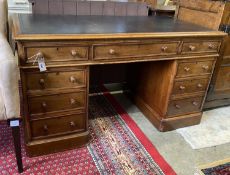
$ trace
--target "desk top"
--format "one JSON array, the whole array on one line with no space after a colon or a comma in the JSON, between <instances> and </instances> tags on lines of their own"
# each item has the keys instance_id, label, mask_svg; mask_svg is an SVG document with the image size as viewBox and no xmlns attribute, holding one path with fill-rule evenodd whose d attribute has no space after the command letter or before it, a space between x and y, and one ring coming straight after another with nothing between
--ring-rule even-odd
<instances>
[{"instance_id":1,"label":"desk top","mask_svg":"<svg viewBox=\"0 0 230 175\"><path fill-rule=\"evenodd\" d=\"M191 36L207 36L214 35L216 36L225 35L224 33L216 31L181 21L168 17L154 16L156 17L135 17L101 16L72 16L66 15L62 16L54 15L42 15L22 14L18 14L14 19L14 36L16 40L27 40L34 39L32 40L61 39L84 39L123 38L142 37L140 38L151 37L161 37L168 36L166 37Z\"/></svg>"}]
</instances>

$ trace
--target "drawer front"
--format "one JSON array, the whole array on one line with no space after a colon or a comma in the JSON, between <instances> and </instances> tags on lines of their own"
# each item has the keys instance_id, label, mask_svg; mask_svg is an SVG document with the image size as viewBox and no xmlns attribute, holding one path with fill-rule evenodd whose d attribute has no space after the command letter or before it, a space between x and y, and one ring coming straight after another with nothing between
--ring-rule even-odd
<instances>
[{"instance_id":1,"label":"drawer front","mask_svg":"<svg viewBox=\"0 0 230 175\"><path fill-rule=\"evenodd\" d=\"M86 104L86 92L84 91L79 91L81 92L69 93L65 93L52 95L40 96L33 97L29 97L28 103L29 105L29 110L30 114L35 114L44 113L61 111L71 109L78 109L85 108Z\"/></svg>"},{"instance_id":2,"label":"drawer front","mask_svg":"<svg viewBox=\"0 0 230 175\"><path fill-rule=\"evenodd\" d=\"M190 98L189 98L177 100L170 101L168 108L167 116L169 117L172 116L185 114L195 112L199 112L201 110L202 100L203 102L203 97L192 97Z\"/></svg>"},{"instance_id":3,"label":"drawer front","mask_svg":"<svg viewBox=\"0 0 230 175\"><path fill-rule=\"evenodd\" d=\"M86 77L87 73L86 70L78 70L74 71L53 71L41 73L42 72L28 72L26 73L26 77L27 81L26 82L27 86L27 90L42 90L58 88L70 88L85 87L86 85L87 78Z\"/></svg>"},{"instance_id":4,"label":"drawer front","mask_svg":"<svg viewBox=\"0 0 230 175\"><path fill-rule=\"evenodd\" d=\"M210 60L212 61L202 61L186 62L180 62L178 66L177 77L196 76L197 75L207 74L210 74L212 72L213 66L214 61Z\"/></svg>"},{"instance_id":5,"label":"drawer front","mask_svg":"<svg viewBox=\"0 0 230 175\"><path fill-rule=\"evenodd\" d=\"M222 44L218 41L201 41L199 42L184 42L183 45L182 49L182 53L211 53L215 53L219 52L220 44Z\"/></svg>"},{"instance_id":6,"label":"drawer front","mask_svg":"<svg viewBox=\"0 0 230 175\"><path fill-rule=\"evenodd\" d=\"M180 80L175 81L173 89L173 92L171 92L175 95L190 93L198 92L202 91L206 91L209 81L209 79L208 78L202 78L204 79L199 79L183 80L180 81Z\"/></svg>"},{"instance_id":7,"label":"drawer front","mask_svg":"<svg viewBox=\"0 0 230 175\"><path fill-rule=\"evenodd\" d=\"M72 46L74 47L41 47L27 48L27 57L26 63L32 63L34 62L35 55L39 53L41 53L44 58L46 63L52 62L65 61L73 61L84 60L88 60L88 47L77 47ZM27 59L29 58L33 58L32 59Z\"/></svg>"},{"instance_id":8,"label":"drawer front","mask_svg":"<svg viewBox=\"0 0 230 175\"><path fill-rule=\"evenodd\" d=\"M56 118L52 118L40 120L32 120L31 123L31 127L32 137L36 137L47 136L57 134L59 134L71 132L76 132L84 130L86 126L86 114L72 114L67 116Z\"/></svg>"},{"instance_id":9,"label":"drawer front","mask_svg":"<svg viewBox=\"0 0 230 175\"><path fill-rule=\"evenodd\" d=\"M139 44L129 44L131 43L124 44L120 44L112 45L114 44L102 45L94 45L93 50L93 55L94 59L100 59L127 58L135 58L145 56L165 55L168 55L177 54L178 42L169 42L167 43L153 43L145 44L147 43Z\"/></svg>"}]
</instances>

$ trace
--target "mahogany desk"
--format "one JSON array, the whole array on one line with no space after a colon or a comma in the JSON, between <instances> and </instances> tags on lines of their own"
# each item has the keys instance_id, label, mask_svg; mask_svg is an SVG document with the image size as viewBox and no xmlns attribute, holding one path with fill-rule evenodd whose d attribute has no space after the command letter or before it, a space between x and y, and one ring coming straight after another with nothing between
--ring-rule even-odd
<instances>
[{"instance_id":1,"label":"mahogany desk","mask_svg":"<svg viewBox=\"0 0 230 175\"><path fill-rule=\"evenodd\" d=\"M220 49L223 38L225 34L221 32L215 31L179 21L175 21L171 18L163 17L120 17L98 16L56 16L20 14L14 18L13 36L18 49L20 73L22 83L25 131L26 147L29 155L33 156L67 149L84 144L89 140L88 120L89 73L91 66L109 64L127 64L128 70L127 80L134 102L152 123L161 131L170 130L199 123L202 115L202 109L207 90ZM39 58L44 57L47 68L46 72L40 72L34 54Z\"/></svg>"}]
</instances>

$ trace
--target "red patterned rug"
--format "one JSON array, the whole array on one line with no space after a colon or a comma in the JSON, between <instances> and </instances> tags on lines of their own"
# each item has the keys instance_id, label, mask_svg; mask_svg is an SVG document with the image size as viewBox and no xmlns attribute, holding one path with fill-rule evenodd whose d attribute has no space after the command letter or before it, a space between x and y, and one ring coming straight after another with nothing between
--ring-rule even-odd
<instances>
[{"instance_id":1,"label":"red patterned rug","mask_svg":"<svg viewBox=\"0 0 230 175\"><path fill-rule=\"evenodd\" d=\"M110 93L106 92L101 95L90 97L89 110L89 114L90 118L89 123L89 127L91 135L91 141L87 146L69 151L31 158L26 157L24 145L22 147L24 170L23 174L49 175L56 174L64 175L68 174L89 175L94 174L113 175L117 174L121 175L125 174L146 175L174 175L176 174L163 158L161 156L156 149L131 118ZM3 121L0 125L0 175L8 175L17 174L17 170L10 128Z\"/></svg>"},{"instance_id":2,"label":"red patterned rug","mask_svg":"<svg viewBox=\"0 0 230 175\"><path fill-rule=\"evenodd\" d=\"M200 175L230 175L230 158L227 159L223 160L222 160L215 162L205 165L199 167L200 169Z\"/></svg>"}]
</instances>

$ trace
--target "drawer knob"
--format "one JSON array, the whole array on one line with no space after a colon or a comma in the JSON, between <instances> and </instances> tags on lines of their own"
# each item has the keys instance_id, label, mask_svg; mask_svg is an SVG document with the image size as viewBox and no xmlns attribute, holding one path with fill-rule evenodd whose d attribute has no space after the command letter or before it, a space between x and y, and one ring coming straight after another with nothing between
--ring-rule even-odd
<instances>
[{"instance_id":1,"label":"drawer knob","mask_svg":"<svg viewBox=\"0 0 230 175\"><path fill-rule=\"evenodd\" d=\"M115 54L115 50L114 49L110 49L109 52L110 55L114 55Z\"/></svg>"},{"instance_id":2,"label":"drawer knob","mask_svg":"<svg viewBox=\"0 0 230 175\"><path fill-rule=\"evenodd\" d=\"M76 56L77 55L77 51L75 50L71 50L71 54L72 56Z\"/></svg>"},{"instance_id":3,"label":"drawer knob","mask_svg":"<svg viewBox=\"0 0 230 175\"><path fill-rule=\"evenodd\" d=\"M194 46L190 45L189 47L190 51L193 51L197 48Z\"/></svg>"},{"instance_id":4,"label":"drawer knob","mask_svg":"<svg viewBox=\"0 0 230 175\"><path fill-rule=\"evenodd\" d=\"M69 123L71 127L75 127L76 125L74 121L72 121Z\"/></svg>"},{"instance_id":5,"label":"drawer knob","mask_svg":"<svg viewBox=\"0 0 230 175\"><path fill-rule=\"evenodd\" d=\"M48 106L47 105L46 102L42 102L42 104L41 104L44 109Z\"/></svg>"},{"instance_id":6,"label":"drawer knob","mask_svg":"<svg viewBox=\"0 0 230 175\"><path fill-rule=\"evenodd\" d=\"M42 52L40 50L37 54L37 58L44 58L44 56Z\"/></svg>"},{"instance_id":7,"label":"drawer knob","mask_svg":"<svg viewBox=\"0 0 230 175\"><path fill-rule=\"evenodd\" d=\"M208 70L209 68L209 66L205 65L204 65L201 67L205 70Z\"/></svg>"},{"instance_id":8,"label":"drawer knob","mask_svg":"<svg viewBox=\"0 0 230 175\"><path fill-rule=\"evenodd\" d=\"M215 49L217 47L213 44L209 44L208 47L210 49Z\"/></svg>"},{"instance_id":9,"label":"drawer knob","mask_svg":"<svg viewBox=\"0 0 230 175\"><path fill-rule=\"evenodd\" d=\"M76 83L76 78L73 76L70 77L70 82L72 83Z\"/></svg>"},{"instance_id":10,"label":"drawer knob","mask_svg":"<svg viewBox=\"0 0 230 175\"><path fill-rule=\"evenodd\" d=\"M49 126L45 125L44 124L43 129L45 132L48 132L48 127Z\"/></svg>"},{"instance_id":11,"label":"drawer knob","mask_svg":"<svg viewBox=\"0 0 230 175\"><path fill-rule=\"evenodd\" d=\"M184 90L185 88L186 87L181 85L179 88L181 89L179 90Z\"/></svg>"},{"instance_id":12,"label":"drawer knob","mask_svg":"<svg viewBox=\"0 0 230 175\"><path fill-rule=\"evenodd\" d=\"M178 109L182 108L181 107L181 106L177 104L174 106Z\"/></svg>"},{"instance_id":13,"label":"drawer knob","mask_svg":"<svg viewBox=\"0 0 230 175\"><path fill-rule=\"evenodd\" d=\"M199 83L200 84L197 84L198 89L199 88L202 88L203 86L203 85Z\"/></svg>"},{"instance_id":14,"label":"drawer knob","mask_svg":"<svg viewBox=\"0 0 230 175\"><path fill-rule=\"evenodd\" d=\"M40 79L39 81L40 85L44 86L45 82L45 80L44 79Z\"/></svg>"},{"instance_id":15,"label":"drawer knob","mask_svg":"<svg viewBox=\"0 0 230 175\"><path fill-rule=\"evenodd\" d=\"M184 67L184 69L186 72L190 71L190 68L188 67Z\"/></svg>"},{"instance_id":16,"label":"drawer knob","mask_svg":"<svg viewBox=\"0 0 230 175\"><path fill-rule=\"evenodd\" d=\"M194 101L191 103L195 106L198 106L198 103Z\"/></svg>"},{"instance_id":17,"label":"drawer knob","mask_svg":"<svg viewBox=\"0 0 230 175\"><path fill-rule=\"evenodd\" d=\"M70 104L73 105L77 104L76 103L76 100L72 98L70 100Z\"/></svg>"},{"instance_id":18,"label":"drawer knob","mask_svg":"<svg viewBox=\"0 0 230 175\"><path fill-rule=\"evenodd\" d=\"M164 52L167 51L168 47L166 46L164 46L160 49Z\"/></svg>"}]
</instances>

